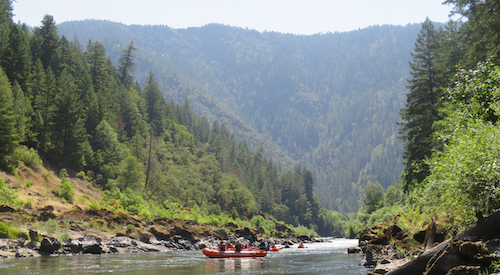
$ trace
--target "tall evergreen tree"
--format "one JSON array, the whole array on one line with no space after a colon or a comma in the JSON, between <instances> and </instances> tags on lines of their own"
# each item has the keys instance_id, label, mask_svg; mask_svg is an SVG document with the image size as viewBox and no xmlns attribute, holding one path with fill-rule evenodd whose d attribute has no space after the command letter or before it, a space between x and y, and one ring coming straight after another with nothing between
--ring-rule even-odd
<instances>
[{"instance_id":1,"label":"tall evergreen tree","mask_svg":"<svg viewBox=\"0 0 500 275\"><path fill-rule=\"evenodd\" d=\"M1 64L11 83L18 81L24 92L29 88L28 81L32 63L27 38L27 34L18 26L13 24L9 29L10 29L7 46L3 49L1 57Z\"/></svg>"},{"instance_id":2,"label":"tall evergreen tree","mask_svg":"<svg viewBox=\"0 0 500 275\"><path fill-rule=\"evenodd\" d=\"M465 28L463 34L465 34L465 42L467 45L466 59L467 63L462 65L469 67L475 66L478 61L482 61L493 56L493 61L498 64L500 59L500 1L494 0L447 0L443 3L455 5L453 13L466 17Z\"/></svg>"},{"instance_id":3,"label":"tall evergreen tree","mask_svg":"<svg viewBox=\"0 0 500 275\"><path fill-rule=\"evenodd\" d=\"M55 107L53 121L53 129L52 133L54 142L54 154L57 159L68 162L72 167L81 168L79 146L85 139L85 134L83 124L83 122L80 117L81 111L81 105L77 91L77 87L67 69L65 69L61 74L58 83L58 90L55 99Z\"/></svg>"},{"instance_id":4,"label":"tall evergreen tree","mask_svg":"<svg viewBox=\"0 0 500 275\"><path fill-rule=\"evenodd\" d=\"M5 170L10 172L11 168L9 161L9 155L12 153L18 142L18 131L16 131L16 116L14 104L14 99L8 79L2 69L0 68L0 141L0 169Z\"/></svg>"},{"instance_id":5,"label":"tall evergreen tree","mask_svg":"<svg viewBox=\"0 0 500 275\"><path fill-rule=\"evenodd\" d=\"M123 53L119 59L119 63L118 72L120 81L125 87L129 88L133 83L133 77L129 74L134 71L135 63L133 62L134 54L133 56L133 51L137 50L134 45L134 40L136 39L132 39L132 40L125 49L122 50Z\"/></svg>"},{"instance_id":6,"label":"tall evergreen tree","mask_svg":"<svg viewBox=\"0 0 500 275\"><path fill-rule=\"evenodd\" d=\"M442 91L436 83L436 71L435 67L436 59L436 50L438 47L436 32L431 21L427 18L423 24L420 32L416 40L414 53L412 53L413 62L410 62L411 74L412 78L408 80L408 93L405 107L401 111L401 115L403 122L399 123L400 138L404 141L404 145L406 150L403 155L405 167L404 174L405 186L405 190L411 189L414 184L422 181L429 173L426 165L422 160L431 155L436 143L433 137L433 130L432 126L434 122L441 119L438 109L441 107L441 101Z\"/></svg>"},{"instance_id":7,"label":"tall evergreen tree","mask_svg":"<svg viewBox=\"0 0 500 275\"><path fill-rule=\"evenodd\" d=\"M148 76L144 85L143 91L146 105L147 118L147 122L151 124L156 135L161 135L164 131L166 126L164 118L166 107L166 103L155 79L154 75L151 71Z\"/></svg>"},{"instance_id":8,"label":"tall evergreen tree","mask_svg":"<svg viewBox=\"0 0 500 275\"><path fill-rule=\"evenodd\" d=\"M57 27L55 22L53 16L49 15L45 15L41 23L42 23L41 27L35 29L33 42L32 47L32 53L34 60L39 59L41 60L44 67L46 70L51 65L53 72L58 72L58 62L57 51L59 46L60 40L57 31Z\"/></svg>"},{"instance_id":9,"label":"tall evergreen tree","mask_svg":"<svg viewBox=\"0 0 500 275\"><path fill-rule=\"evenodd\" d=\"M47 151L50 146L50 133L52 122L52 118L54 111L54 104L53 99L56 92L57 87L56 78L50 66L49 66L42 82L39 96L37 97L37 101L36 106L38 108L34 110L39 112L41 120L40 119L39 136L39 145L42 151Z\"/></svg>"}]
</instances>

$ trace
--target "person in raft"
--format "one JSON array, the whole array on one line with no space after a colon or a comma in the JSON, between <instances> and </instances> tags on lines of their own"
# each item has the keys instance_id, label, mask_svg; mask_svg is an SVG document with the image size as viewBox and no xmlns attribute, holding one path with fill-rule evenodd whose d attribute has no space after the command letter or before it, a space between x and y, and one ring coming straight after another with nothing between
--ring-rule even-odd
<instances>
[{"instance_id":1,"label":"person in raft","mask_svg":"<svg viewBox=\"0 0 500 275\"><path fill-rule=\"evenodd\" d=\"M266 248L266 243L262 240L264 239L260 239L260 241L259 246L258 246L260 250L265 250Z\"/></svg>"},{"instance_id":2,"label":"person in raft","mask_svg":"<svg viewBox=\"0 0 500 275\"><path fill-rule=\"evenodd\" d=\"M301 241L298 247L299 248L305 248L302 242Z\"/></svg>"},{"instance_id":3,"label":"person in raft","mask_svg":"<svg viewBox=\"0 0 500 275\"><path fill-rule=\"evenodd\" d=\"M221 252L225 251L225 245L223 241L221 241L219 245L218 250Z\"/></svg>"},{"instance_id":4,"label":"person in raft","mask_svg":"<svg viewBox=\"0 0 500 275\"><path fill-rule=\"evenodd\" d=\"M235 250L236 252L240 252L242 249L242 244L240 242L236 242L235 245Z\"/></svg>"}]
</instances>

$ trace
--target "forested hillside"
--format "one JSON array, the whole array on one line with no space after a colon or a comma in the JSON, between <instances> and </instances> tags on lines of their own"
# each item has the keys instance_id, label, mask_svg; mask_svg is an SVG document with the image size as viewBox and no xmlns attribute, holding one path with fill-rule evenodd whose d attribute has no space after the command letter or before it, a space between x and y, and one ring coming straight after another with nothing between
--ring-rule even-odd
<instances>
[{"instance_id":1,"label":"forested hillside","mask_svg":"<svg viewBox=\"0 0 500 275\"><path fill-rule=\"evenodd\" d=\"M400 107L404 105L411 53L420 25L394 26L375 26L356 31L302 36L269 32L260 33L256 31L214 24L199 28L173 29L166 26L131 26L105 21L88 20L58 24L59 31L68 37L77 37L81 42L99 41L106 47L111 61L116 65L122 50L133 38L137 47L135 76L141 83L152 69L165 96L181 104L187 96L193 109L198 114L225 124L239 141L246 140L249 147L254 149L262 145L281 171L288 171L297 163L313 172L315 180L314 190L325 207L345 213L358 211L362 198L363 188L369 181L379 181L385 188L396 183L403 168L402 159L403 145L397 138Z\"/></svg>"},{"instance_id":2,"label":"forested hillside","mask_svg":"<svg viewBox=\"0 0 500 275\"><path fill-rule=\"evenodd\" d=\"M59 33L53 16L45 15L40 26L33 29L12 23L12 6L10 0L0 0L0 7L0 170L15 175L18 169L37 169L40 165L39 154L49 163L61 170L61 188L58 194L63 202L72 202L74 189L66 177L76 175L104 189L105 201L89 203L88 208L111 208L115 211L138 212L143 218L162 217L187 217L187 210L192 215L212 220L214 226L221 226L220 222L255 221L271 233L277 219L298 227L303 226L322 235L343 235L346 218L339 213L325 209L313 191L313 176L311 171L296 165L281 174L275 161L265 157L264 146L249 147L244 140L236 140L226 126L216 121L210 123L206 116L195 115L187 98L180 104L165 97L153 71L135 78L130 74L141 65L141 69L145 68L144 60L136 57L138 51L135 44L146 37L138 37L121 46L113 45L109 47L120 52L114 66L103 43L96 40L88 41L84 47L74 35L71 41ZM270 227L263 226L265 222L262 215L275 216ZM0 189L10 190L0 178ZM11 191L2 192L2 203L10 203L3 200Z\"/></svg>"}]
</instances>

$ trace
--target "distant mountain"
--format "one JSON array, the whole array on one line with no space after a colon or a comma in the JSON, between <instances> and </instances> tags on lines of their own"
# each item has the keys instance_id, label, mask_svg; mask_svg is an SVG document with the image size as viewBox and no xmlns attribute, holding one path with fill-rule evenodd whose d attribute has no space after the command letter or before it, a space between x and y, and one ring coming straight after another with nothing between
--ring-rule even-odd
<instances>
[{"instance_id":1,"label":"distant mountain","mask_svg":"<svg viewBox=\"0 0 500 275\"><path fill-rule=\"evenodd\" d=\"M350 32L321 34L306 36L256 31L214 24L199 28L175 29L165 26L152 26L126 25L107 21L87 20L67 22L58 25L59 33L72 40L76 37L84 46L89 39L103 43L111 60L116 66L122 49L134 38L137 49L135 79L143 83L151 67L167 99L181 102L188 97L194 112L223 123L241 140L246 140L248 145L254 148L263 144L268 156L276 161L281 170L289 170L297 163L313 171L315 180L314 190L325 207L345 213L357 211L366 182L378 180L385 188L397 182L402 166L403 145L397 138L399 111L404 105L406 90L405 86L409 77L409 63L420 24L401 26L375 26Z\"/></svg>"}]
</instances>

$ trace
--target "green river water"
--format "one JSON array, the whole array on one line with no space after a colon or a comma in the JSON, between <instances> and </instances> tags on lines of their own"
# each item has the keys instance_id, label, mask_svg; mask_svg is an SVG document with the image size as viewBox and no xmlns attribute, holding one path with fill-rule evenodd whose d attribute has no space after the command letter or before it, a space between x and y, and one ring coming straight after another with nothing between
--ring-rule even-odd
<instances>
[{"instance_id":1,"label":"green river water","mask_svg":"<svg viewBox=\"0 0 500 275\"><path fill-rule=\"evenodd\" d=\"M211 259L204 256L201 251L180 251L161 253L116 254L66 256L12 259L4 259L0 266L0 274L120 274L143 274L147 275L160 274L312 274L365 274L368 270L359 264L363 256L346 254L346 248L357 245L357 240L341 239L333 239L329 242L306 244L306 249L299 249L295 247L284 249L278 252L270 252L265 258L221 259Z\"/></svg>"}]
</instances>

